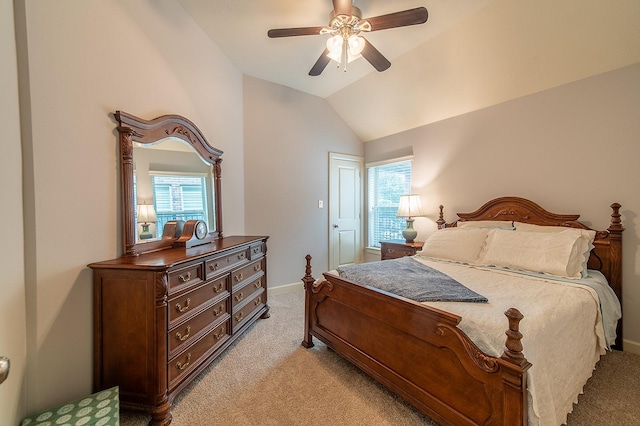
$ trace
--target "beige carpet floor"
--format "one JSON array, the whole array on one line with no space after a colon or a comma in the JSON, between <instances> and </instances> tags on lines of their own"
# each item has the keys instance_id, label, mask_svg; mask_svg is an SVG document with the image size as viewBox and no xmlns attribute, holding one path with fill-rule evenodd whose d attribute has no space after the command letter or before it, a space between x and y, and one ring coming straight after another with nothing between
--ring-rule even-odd
<instances>
[{"instance_id":1,"label":"beige carpet floor","mask_svg":"<svg viewBox=\"0 0 640 426\"><path fill-rule=\"evenodd\" d=\"M315 348L305 349L300 345L303 335L304 291L297 290L270 296L271 318L258 321L186 389L177 397L173 407L173 426L233 425L422 425L436 424L364 374L316 340ZM621 352L612 352L603 357L568 420L568 426L587 425L640 425L640 356ZM146 425L148 417L134 413L121 411L121 426Z\"/></svg>"}]
</instances>

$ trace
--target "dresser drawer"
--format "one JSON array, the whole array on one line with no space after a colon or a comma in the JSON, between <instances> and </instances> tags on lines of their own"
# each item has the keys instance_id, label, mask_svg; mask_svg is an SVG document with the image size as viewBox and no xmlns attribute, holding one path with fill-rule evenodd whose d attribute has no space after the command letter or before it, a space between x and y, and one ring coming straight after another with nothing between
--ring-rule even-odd
<instances>
[{"instance_id":1,"label":"dresser drawer","mask_svg":"<svg viewBox=\"0 0 640 426\"><path fill-rule=\"evenodd\" d=\"M219 288L223 281L217 280L213 280L191 290L176 297L170 298L168 303L169 317L169 326L172 327L180 321L194 315L201 307L210 302L217 296L220 297L222 290L226 287Z\"/></svg>"},{"instance_id":2,"label":"dresser drawer","mask_svg":"<svg viewBox=\"0 0 640 426\"><path fill-rule=\"evenodd\" d=\"M261 243L257 245L252 245L250 248L250 259L252 260L256 259L265 255L266 247L265 243Z\"/></svg>"},{"instance_id":3,"label":"dresser drawer","mask_svg":"<svg viewBox=\"0 0 640 426\"><path fill-rule=\"evenodd\" d=\"M253 294L251 299L245 299L246 303L235 308L234 308L232 316L232 328L234 333L243 326L246 321L254 316L255 312L265 305L266 301L266 293L261 287L257 292Z\"/></svg>"},{"instance_id":4,"label":"dresser drawer","mask_svg":"<svg viewBox=\"0 0 640 426\"><path fill-rule=\"evenodd\" d=\"M205 267L207 279L219 274L221 272L235 266L239 266L242 262L247 262L249 258L249 247L244 248L244 249L227 254L211 258L205 262Z\"/></svg>"},{"instance_id":5,"label":"dresser drawer","mask_svg":"<svg viewBox=\"0 0 640 426\"><path fill-rule=\"evenodd\" d=\"M241 304L245 300L249 299L258 291L263 288L264 284L264 276L262 275L250 281L246 280L242 283L242 286L236 286L232 295L232 302L234 306Z\"/></svg>"},{"instance_id":6,"label":"dresser drawer","mask_svg":"<svg viewBox=\"0 0 640 426\"><path fill-rule=\"evenodd\" d=\"M173 271L169 272L169 293L173 293L187 286L194 285L204 280L203 266L201 262L195 263Z\"/></svg>"},{"instance_id":7,"label":"dresser drawer","mask_svg":"<svg viewBox=\"0 0 640 426\"><path fill-rule=\"evenodd\" d=\"M212 326L229 319L229 298L226 297L202 311L198 315L175 327L168 332L169 359L171 359L198 338Z\"/></svg>"},{"instance_id":8,"label":"dresser drawer","mask_svg":"<svg viewBox=\"0 0 640 426\"><path fill-rule=\"evenodd\" d=\"M216 278L210 281L213 296L217 296L221 294L225 291L230 291L229 281L229 274L224 275Z\"/></svg>"},{"instance_id":9,"label":"dresser drawer","mask_svg":"<svg viewBox=\"0 0 640 426\"><path fill-rule=\"evenodd\" d=\"M187 375L196 368L197 368L204 359L213 352L230 337L229 319L221 324L214 328L201 339L170 361L168 370L169 382L169 388L172 389L178 384L181 378Z\"/></svg>"},{"instance_id":10,"label":"dresser drawer","mask_svg":"<svg viewBox=\"0 0 640 426\"><path fill-rule=\"evenodd\" d=\"M242 285L245 280L250 279L257 274L263 274L264 266L264 258L251 262L250 264L232 272L231 277L233 289Z\"/></svg>"}]
</instances>

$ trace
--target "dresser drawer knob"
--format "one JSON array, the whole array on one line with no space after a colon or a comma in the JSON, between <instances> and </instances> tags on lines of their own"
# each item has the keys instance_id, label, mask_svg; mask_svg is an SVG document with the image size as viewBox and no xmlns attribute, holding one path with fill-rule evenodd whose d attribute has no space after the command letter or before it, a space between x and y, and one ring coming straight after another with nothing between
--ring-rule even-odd
<instances>
[{"instance_id":1,"label":"dresser drawer knob","mask_svg":"<svg viewBox=\"0 0 640 426\"><path fill-rule=\"evenodd\" d=\"M244 279L243 274L241 273L239 274L234 276L234 277L236 281L237 282L238 282Z\"/></svg>"},{"instance_id":2,"label":"dresser drawer knob","mask_svg":"<svg viewBox=\"0 0 640 426\"><path fill-rule=\"evenodd\" d=\"M220 266L217 262L214 264L210 264L209 266L210 270L214 271L219 269L220 267Z\"/></svg>"},{"instance_id":3,"label":"dresser drawer knob","mask_svg":"<svg viewBox=\"0 0 640 426\"><path fill-rule=\"evenodd\" d=\"M235 296L235 300L238 302L242 300L243 300L244 297L243 292L241 292Z\"/></svg>"},{"instance_id":4,"label":"dresser drawer knob","mask_svg":"<svg viewBox=\"0 0 640 426\"><path fill-rule=\"evenodd\" d=\"M245 258L245 254L244 252L239 254L238 253L237 257L240 261L241 260Z\"/></svg>"},{"instance_id":5,"label":"dresser drawer knob","mask_svg":"<svg viewBox=\"0 0 640 426\"><path fill-rule=\"evenodd\" d=\"M217 317L224 312L224 305L219 305L221 306L217 309L215 308L214 307L212 311L214 316Z\"/></svg>"},{"instance_id":6,"label":"dresser drawer knob","mask_svg":"<svg viewBox=\"0 0 640 426\"><path fill-rule=\"evenodd\" d=\"M261 302L261 298L257 298L254 302L254 306L258 306Z\"/></svg>"},{"instance_id":7,"label":"dresser drawer knob","mask_svg":"<svg viewBox=\"0 0 640 426\"><path fill-rule=\"evenodd\" d=\"M186 340L190 335L191 327L189 326L187 326L186 330L186 334L183 336L180 332L176 332L176 338L180 341L182 342Z\"/></svg>"},{"instance_id":8,"label":"dresser drawer knob","mask_svg":"<svg viewBox=\"0 0 640 426\"><path fill-rule=\"evenodd\" d=\"M176 361L176 366L179 370L183 370L190 364L191 354L192 353L188 353L187 358L185 363L177 362Z\"/></svg>"},{"instance_id":9,"label":"dresser drawer knob","mask_svg":"<svg viewBox=\"0 0 640 426\"><path fill-rule=\"evenodd\" d=\"M218 286L214 285L213 287L213 291L214 293L218 293L222 290L224 286L224 282L220 282Z\"/></svg>"},{"instance_id":10,"label":"dresser drawer knob","mask_svg":"<svg viewBox=\"0 0 640 426\"><path fill-rule=\"evenodd\" d=\"M239 322L244 318L244 315L242 311L235 315L235 318L238 323Z\"/></svg>"},{"instance_id":11,"label":"dresser drawer knob","mask_svg":"<svg viewBox=\"0 0 640 426\"><path fill-rule=\"evenodd\" d=\"M256 264L253 269L255 270L253 271L259 271L261 269L261 265L260 264Z\"/></svg>"},{"instance_id":12,"label":"dresser drawer knob","mask_svg":"<svg viewBox=\"0 0 640 426\"><path fill-rule=\"evenodd\" d=\"M180 282L184 283L190 280L191 278L191 273L190 271L185 275L179 275L178 279L179 277Z\"/></svg>"},{"instance_id":13,"label":"dresser drawer knob","mask_svg":"<svg viewBox=\"0 0 640 426\"><path fill-rule=\"evenodd\" d=\"M259 280L254 283L254 287L257 289L261 287L262 285L261 280Z\"/></svg>"},{"instance_id":14,"label":"dresser drawer knob","mask_svg":"<svg viewBox=\"0 0 640 426\"><path fill-rule=\"evenodd\" d=\"M260 252L260 248L254 248L253 251L254 254L256 254Z\"/></svg>"},{"instance_id":15,"label":"dresser drawer knob","mask_svg":"<svg viewBox=\"0 0 640 426\"><path fill-rule=\"evenodd\" d=\"M178 312L182 313L189 309L190 301L190 300L188 297L186 301L184 308L178 303L176 303L176 308L178 311Z\"/></svg>"},{"instance_id":16,"label":"dresser drawer knob","mask_svg":"<svg viewBox=\"0 0 640 426\"><path fill-rule=\"evenodd\" d=\"M396 251L394 249L387 249L387 252L392 254Z\"/></svg>"}]
</instances>

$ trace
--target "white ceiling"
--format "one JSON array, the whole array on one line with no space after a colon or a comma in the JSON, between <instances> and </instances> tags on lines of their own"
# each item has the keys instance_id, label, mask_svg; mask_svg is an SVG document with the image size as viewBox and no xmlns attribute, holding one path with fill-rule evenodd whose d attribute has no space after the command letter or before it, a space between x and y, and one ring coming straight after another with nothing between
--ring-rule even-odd
<instances>
[{"instance_id":1,"label":"white ceiling","mask_svg":"<svg viewBox=\"0 0 640 426\"><path fill-rule=\"evenodd\" d=\"M244 74L283 85L314 95L325 98L343 89L369 74L378 72L365 60L360 59L349 64L347 73L330 64L319 77L312 77L307 74L324 49L327 36L306 36L271 39L267 37L267 31L272 28L283 28L327 25L333 6L330 0L179 0L185 9L238 68ZM477 12L495 0L354 0L353 4L362 10L363 18L372 17L423 6L428 9L429 19L425 24L373 32L365 36L393 65L397 57L419 46L463 19Z\"/></svg>"}]
</instances>

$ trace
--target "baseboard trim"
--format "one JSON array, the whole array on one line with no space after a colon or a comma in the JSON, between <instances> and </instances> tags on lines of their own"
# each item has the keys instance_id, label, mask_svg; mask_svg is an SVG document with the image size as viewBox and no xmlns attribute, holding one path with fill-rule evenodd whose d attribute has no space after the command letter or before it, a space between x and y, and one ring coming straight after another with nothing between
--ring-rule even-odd
<instances>
[{"instance_id":1,"label":"baseboard trim","mask_svg":"<svg viewBox=\"0 0 640 426\"><path fill-rule=\"evenodd\" d=\"M625 352L633 353L636 354L640 355L640 343L638 342L633 341L625 339L623 339L623 347Z\"/></svg>"},{"instance_id":2,"label":"baseboard trim","mask_svg":"<svg viewBox=\"0 0 640 426\"><path fill-rule=\"evenodd\" d=\"M298 283L287 284L268 288L268 294L273 295L285 293L298 290L304 288L302 282L296 282Z\"/></svg>"}]
</instances>

